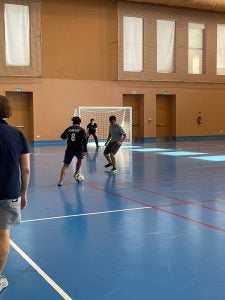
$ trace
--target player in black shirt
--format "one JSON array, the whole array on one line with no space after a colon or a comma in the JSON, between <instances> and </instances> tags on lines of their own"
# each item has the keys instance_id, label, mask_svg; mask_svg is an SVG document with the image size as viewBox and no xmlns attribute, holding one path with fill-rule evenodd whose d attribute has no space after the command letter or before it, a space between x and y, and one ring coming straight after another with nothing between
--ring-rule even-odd
<instances>
[{"instance_id":1,"label":"player in black shirt","mask_svg":"<svg viewBox=\"0 0 225 300\"><path fill-rule=\"evenodd\" d=\"M98 143L98 139L96 133L97 128L97 124L94 121L94 119L91 119L89 124L87 126L87 134L88 132L87 139L87 143L90 136L91 135L92 135L95 141L96 145L96 147L99 147Z\"/></svg>"},{"instance_id":2,"label":"player in black shirt","mask_svg":"<svg viewBox=\"0 0 225 300\"><path fill-rule=\"evenodd\" d=\"M87 140L85 131L81 126L80 128L81 119L78 117L73 117L72 119L73 125L69 127L61 134L61 138L63 139L67 139L67 147L65 151L64 162L64 164L61 170L59 184L58 182L58 186L62 186L63 184L63 180L70 164L75 155L76 159L77 157L76 169L74 175L75 180L79 174L79 173L81 166L82 160L87 151Z\"/></svg>"}]
</instances>

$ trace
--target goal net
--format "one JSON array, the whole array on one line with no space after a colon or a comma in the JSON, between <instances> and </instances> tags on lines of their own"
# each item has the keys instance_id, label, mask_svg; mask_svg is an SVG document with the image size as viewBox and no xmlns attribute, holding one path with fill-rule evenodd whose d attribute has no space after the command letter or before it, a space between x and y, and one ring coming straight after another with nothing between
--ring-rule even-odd
<instances>
[{"instance_id":1,"label":"goal net","mask_svg":"<svg viewBox=\"0 0 225 300\"><path fill-rule=\"evenodd\" d=\"M109 117L112 115L116 116L116 122L123 127L126 133L127 137L125 141L127 143L132 143L132 107L101 107L97 106L93 107L81 106L74 109L74 115L78 115L82 120L81 126L86 129L89 122L90 124L90 119L94 119L98 126L97 130L97 134L99 142L106 142L108 135L109 121ZM92 136L91 135L90 140L91 141Z\"/></svg>"}]
</instances>

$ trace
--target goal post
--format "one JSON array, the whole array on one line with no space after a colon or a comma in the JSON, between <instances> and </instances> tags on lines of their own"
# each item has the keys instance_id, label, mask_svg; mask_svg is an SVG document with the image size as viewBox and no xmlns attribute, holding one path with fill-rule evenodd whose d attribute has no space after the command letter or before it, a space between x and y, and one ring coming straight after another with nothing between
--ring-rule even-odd
<instances>
[{"instance_id":1,"label":"goal post","mask_svg":"<svg viewBox=\"0 0 225 300\"><path fill-rule=\"evenodd\" d=\"M86 106L79 106L74 109L74 115L78 115L81 119L82 122L81 125L86 131L88 123L90 123L90 119L94 119L98 126L97 130L97 134L99 142L106 142L108 135L109 121L109 117L113 114L116 118L117 123L123 127L125 131L127 136L124 142L131 144L132 142L132 107L106 107L94 106L90 107Z\"/></svg>"}]
</instances>

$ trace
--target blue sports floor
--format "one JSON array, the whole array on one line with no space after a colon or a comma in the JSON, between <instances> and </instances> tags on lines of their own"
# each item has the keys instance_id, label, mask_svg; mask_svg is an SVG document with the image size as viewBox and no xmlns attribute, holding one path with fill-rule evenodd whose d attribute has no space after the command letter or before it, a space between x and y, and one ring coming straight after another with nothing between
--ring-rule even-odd
<instances>
[{"instance_id":1,"label":"blue sports floor","mask_svg":"<svg viewBox=\"0 0 225 300\"><path fill-rule=\"evenodd\" d=\"M14 300L55 300L60 299L95 300L225 300L225 141L194 141L192 142L163 142L122 147L117 155L117 166L119 171L116 175L106 173L104 167L103 146L96 150L94 145L88 145L88 153L83 162L82 171L86 177L83 184L75 183L72 176L74 164L70 168L63 187L56 187L64 153L64 147L55 148L34 148L31 157L32 168L28 208L23 211L23 223L12 229L10 258L4 272L9 281L9 287L0 294L0 299Z\"/></svg>"}]
</instances>

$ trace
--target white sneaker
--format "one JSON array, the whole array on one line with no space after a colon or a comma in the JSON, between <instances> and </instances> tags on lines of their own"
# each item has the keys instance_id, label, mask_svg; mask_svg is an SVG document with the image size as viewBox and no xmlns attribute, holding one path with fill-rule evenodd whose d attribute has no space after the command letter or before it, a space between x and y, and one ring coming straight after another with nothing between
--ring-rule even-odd
<instances>
[{"instance_id":1,"label":"white sneaker","mask_svg":"<svg viewBox=\"0 0 225 300\"><path fill-rule=\"evenodd\" d=\"M6 278L3 276L1 276L0 279L0 292L2 292L2 290L6 288L8 286L8 282Z\"/></svg>"},{"instance_id":2,"label":"white sneaker","mask_svg":"<svg viewBox=\"0 0 225 300\"><path fill-rule=\"evenodd\" d=\"M57 185L60 187L63 186L63 181L59 181Z\"/></svg>"}]
</instances>

